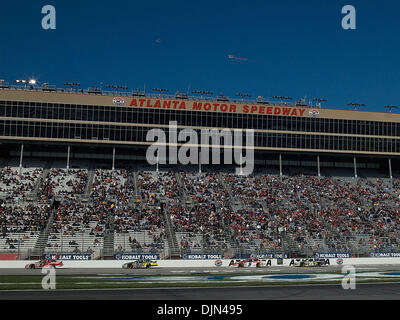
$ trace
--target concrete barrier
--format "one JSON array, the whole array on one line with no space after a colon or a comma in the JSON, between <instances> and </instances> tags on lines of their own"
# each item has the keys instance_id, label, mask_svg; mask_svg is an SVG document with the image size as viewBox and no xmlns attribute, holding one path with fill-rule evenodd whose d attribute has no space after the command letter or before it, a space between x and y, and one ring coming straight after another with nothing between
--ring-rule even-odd
<instances>
[{"instance_id":1,"label":"concrete barrier","mask_svg":"<svg viewBox=\"0 0 400 320\"><path fill-rule=\"evenodd\" d=\"M334 258L329 260L331 265L355 265L353 266L362 265L400 265L400 258L348 258L338 259ZM129 262L125 260L91 260L87 261L63 261L64 268L72 268L76 269L83 268L103 269L112 268L121 268L123 264ZM157 260L159 268L208 268L213 267L218 268L216 265L216 260ZM37 261L0 261L0 269L17 269L24 268L26 264L33 263ZM284 259L282 265L278 265L277 259L269 259L271 262L271 266L288 267L293 259ZM223 259L221 267L228 267L231 259Z\"/></svg>"}]
</instances>

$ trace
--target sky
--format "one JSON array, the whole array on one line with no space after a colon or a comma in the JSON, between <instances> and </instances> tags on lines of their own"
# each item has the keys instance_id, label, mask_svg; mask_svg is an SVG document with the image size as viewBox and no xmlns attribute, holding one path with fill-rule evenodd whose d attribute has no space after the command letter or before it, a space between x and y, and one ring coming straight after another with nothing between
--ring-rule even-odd
<instances>
[{"instance_id":1,"label":"sky","mask_svg":"<svg viewBox=\"0 0 400 320\"><path fill-rule=\"evenodd\" d=\"M179 91L207 90L233 98L238 93L250 94L254 98L258 97L289 96L297 99L303 97L328 99L324 107L348 109L348 102L367 104L362 110L371 111L385 111L384 105L400 105L399 57L400 41L400 3L393 0L369 1L303 0L258 1L254 0L148 1L34 0L2 1L0 15L1 36L0 49L0 78L10 82L17 79L35 78L41 83L47 82L62 87L65 82L79 82L82 88L104 85L123 85L131 88L166 88L172 93ZM56 30L42 29L42 8L46 5L53 5L56 10ZM356 30L342 29L342 8L347 4L356 8ZM228 59L229 54L248 60Z\"/></svg>"}]
</instances>

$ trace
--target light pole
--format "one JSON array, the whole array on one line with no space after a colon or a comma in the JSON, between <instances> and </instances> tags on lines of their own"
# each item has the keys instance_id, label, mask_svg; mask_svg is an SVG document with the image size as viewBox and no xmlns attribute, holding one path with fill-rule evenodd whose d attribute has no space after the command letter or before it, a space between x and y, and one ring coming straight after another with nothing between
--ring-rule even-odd
<instances>
[{"instance_id":1,"label":"light pole","mask_svg":"<svg viewBox=\"0 0 400 320\"><path fill-rule=\"evenodd\" d=\"M114 89L118 94L118 90L128 90L128 87L127 86L115 85L106 85L106 88L109 89Z\"/></svg>"},{"instance_id":2,"label":"light pole","mask_svg":"<svg viewBox=\"0 0 400 320\"><path fill-rule=\"evenodd\" d=\"M160 97L162 93L166 93L170 90L167 89L159 88L153 88L152 91L160 93L159 94Z\"/></svg>"},{"instance_id":3,"label":"light pole","mask_svg":"<svg viewBox=\"0 0 400 320\"><path fill-rule=\"evenodd\" d=\"M73 89L74 88L80 87L80 83L71 82L67 82L63 84L65 85L63 86L70 87L72 93Z\"/></svg>"},{"instance_id":4,"label":"light pole","mask_svg":"<svg viewBox=\"0 0 400 320\"><path fill-rule=\"evenodd\" d=\"M14 82L19 84L21 83L23 84L25 89L27 88L27 85L30 85L32 89L33 89L36 84L37 84L37 80L33 79L29 79L29 80L24 79L22 80L15 80Z\"/></svg>"},{"instance_id":5,"label":"light pole","mask_svg":"<svg viewBox=\"0 0 400 320\"><path fill-rule=\"evenodd\" d=\"M244 98L249 98L252 96L250 94L238 93L237 92L236 96L241 97L241 98L243 102Z\"/></svg>"},{"instance_id":6,"label":"light pole","mask_svg":"<svg viewBox=\"0 0 400 320\"><path fill-rule=\"evenodd\" d=\"M321 104L322 102L326 102L329 100L324 99L316 98L312 100L315 101L317 103L317 107L320 108L321 108Z\"/></svg>"},{"instance_id":7,"label":"light pole","mask_svg":"<svg viewBox=\"0 0 400 320\"><path fill-rule=\"evenodd\" d=\"M351 103L348 103L349 106L353 106L354 110L358 110L358 107L364 107L367 105L363 104L350 102Z\"/></svg>"},{"instance_id":8,"label":"light pole","mask_svg":"<svg viewBox=\"0 0 400 320\"><path fill-rule=\"evenodd\" d=\"M273 96L274 99L276 99L280 100L280 104L281 104L285 103L282 101L286 100L288 101L292 100L292 97L284 96Z\"/></svg>"},{"instance_id":9,"label":"light pole","mask_svg":"<svg viewBox=\"0 0 400 320\"><path fill-rule=\"evenodd\" d=\"M204 99L204 96L210 96L214 94L213 92L205 90L195 90L191 92L193 93L191 94L196 94L200 95L200 98L203 99Z\"/></svg>"},{"instance_id":10,"label":"light pole","mask_svg":"<svg viewBox=\"0 0 400 320\"><path fill-rule=\"evenodd\" d=\"M393 105L386 105L385 108L390 110L388 111L391 113L392 113L392 109L398 109L398 107Z\"/></svg>"}]
</instances>

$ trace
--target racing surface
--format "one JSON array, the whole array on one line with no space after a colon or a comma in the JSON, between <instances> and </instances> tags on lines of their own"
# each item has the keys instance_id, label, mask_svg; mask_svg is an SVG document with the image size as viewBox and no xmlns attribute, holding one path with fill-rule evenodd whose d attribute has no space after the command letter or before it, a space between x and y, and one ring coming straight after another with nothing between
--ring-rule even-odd
<instances>
[{"instance_id":1,"label":"racing surface","mask_svg":"<svg viewBox=\"0 0 400 320\"><path fill-rule=\"evenodd\" d=\"M400 296L400 283L388 283L378 284L359 284L355 290L345 290L339 285L309 285L281 286L246 287L236 288L229 287L213 288L179 288L157 289L119 289L97 290L66 290L44 291L14 291L0 292L0 299L3 300L108 300L168 300L166 301L201 300L209 301L216 300L309 300L398 300Z\"/></svg>"},{"instance_id":2,"label":"racing surface","mask_svg":"<svg viewBox=\"0 0 400 320\"><path fill-rule=\"evenodd\" d=\"M142 288L120 289L90 289L52 290L12 290L0 291L0 300L160 300L204 300L208 301L213 300L390 300L398 300L400 296L400 283L358 283L355 290L344 290L340 284L302 284L298 283L281 285L268 283L256 286L245 285L237 286L226 286L222 285L211 287L174 288L174 283L168 288ZM92 277L104 277L108 276L124 278L134 277L153 276L202 276L221 278L225 275L237 276L241 275L250 276L265 275L270 276L281 275L310 274L314 275L330 273L341 274L342 266L334 265L323 267L287 267L281 266L257 268L240 268L224 267L202 268L160 268L125 270L121 268L115 269L56 269L57 276L82 276L83 281ZM400 272L400 265L363 265L356 268L357 272ZM40 270L10 269L0 269L0 275L20 276L31 275L43 275Z\"/></svg>"},{"instance_id":3,"label":"racing surface","mask_svg":"<svg viewBox=\"0 0 400 320\"><path fill-rule=\"evenodd\" d=\"M251 274L266 273L312 273L341 272L343 266L334 265L323 267L296 267L278 266L258 268L236 268L230 267L192 268L161 268L153 267L149 269L139 269L125 270L121 268L115 268L111 269L103 268L99 268L95 269L91 268L70 269L64 268L56 268L57 275L161 275L179 275L195 273L226 274L247 273ZM400 265L361 265L355 268L358 271L400 271ZM0 269L0 275L42 275L41 270L27 270L20 268L22 269Z\"/></svg>"}]
</instances>

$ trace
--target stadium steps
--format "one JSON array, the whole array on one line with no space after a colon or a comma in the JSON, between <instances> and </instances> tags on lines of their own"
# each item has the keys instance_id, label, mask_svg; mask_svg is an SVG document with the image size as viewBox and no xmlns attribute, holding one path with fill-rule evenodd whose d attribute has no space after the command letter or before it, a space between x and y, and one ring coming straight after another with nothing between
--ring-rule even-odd
<instances>
[{"instance_id":1,"label":"stadium steps","mask_svg":"<svg viewBox=\"0 0 400 320\"><path fill-rule=\"evenodd\" d=\"M107 219L107 223L106 223L104 236L103 243L103 259L106 260L113 260L114 258L114 244L115 240L114 225L115 220L114 219L114 215L112 210L110 210Z\"/></svg>"},{"instance_id":2,"label":"stadium steps","mask_svg":"<svg viewBox=\"0 0 400 320\"><path fill-rule=\"evenodd\" d=\"M31 195L29 195L30 197L35 199L36 200L40 197L40 193L39 190L45 181L46 181L50 171L50 164L47 163L46 166L38 179L35 185L35 187Z\"/></svg>"},{"instance_id":3,"label":"stadium steps","mask_svg":"<svg viewBox=\"0 0 400 320\"><path fill-rule=\"evenodd\" d=\"M134 187L135 197L134 201L136 204L137 199L140 199L141 202L140 191L139 193L138 184L138 172L136 169L133 173L133 177L132 180L133 178Z\"/></svg>"},{"instance_id":4,"label":"stadium steps","mask_svg":"<svg viewBox=\"0 0 400 320\"><path fill-rule=\"evenodd\" d=\"M88 178L87 183L86 190L83 196L83 198L87 199L88 200L90 196L91 192L91 188L94 182L95 174L95 170L93 166L93 162L90 162L89 168L88 171Z\"/></svg>"},{"instance_id":5,"label":"stadium steps","mask_svg":"<svg viewBox=\"0 0 400 320\"><path fill-rule=\"evenodd\" d=\"M235 204L233 200L235 197L234 198L234 193L229 185L230 184L227 184L222 173L220 171L217 176L220 183L227 191L229 196L228 197L227 201L228 201L231 208L233 209L235 206Z\"/></svg>"},{"instance_id":6,"label":"stadium steps","mask_svg":"<svg viewBox=\"0 0 400 320\"><path fill-rule=\"evenodd\" d=\"M40 259L47 245L50 232L54 219L54 214L52 210L45 229L42 230L31 253L31 259Z\"/></svg>"},{"instance_id":7,"label":"stadium steps","mask_svg":"<svg viewBox=\"0 0 400 320\"><path fill-rule=\"evenodd\" d=\"M269 209L267 203L266 204L265 200L262 200L260 203L263 210L266 214L267 215L269 216Z\"/></svg>"},{"instance_id":8,"label":"stadium steps","mask_svg":"<svg viewBox=\"0 0 400 320\"><path fill-rule=\"evenodd\" d=\"M178 172L176 172L175 175L177 182L178 185L180 189L180 191L183 196L183 200L185 204L191 203L191 197L188 196L186 190L185 186L180 173Z\"/></svg>"},{"instance_id":9,"label":"stadium steps","mask_svg":"<svg viewBox=\"0 0 400 320\"><path fill-rule=\"evenodd\" d=\"M169 253L168 251L169 259L181 259L181 255L180 248L178 244L177 237L172 225L169 214L168 214L167 210L163 210L164 217L165 221L167 235L168 247Z\"/></svg>"}]
</instances>

